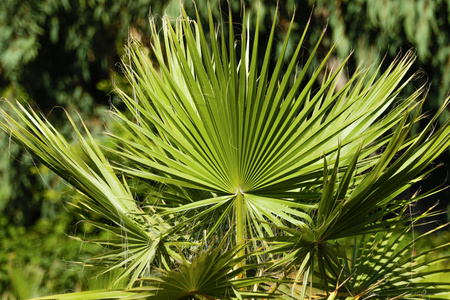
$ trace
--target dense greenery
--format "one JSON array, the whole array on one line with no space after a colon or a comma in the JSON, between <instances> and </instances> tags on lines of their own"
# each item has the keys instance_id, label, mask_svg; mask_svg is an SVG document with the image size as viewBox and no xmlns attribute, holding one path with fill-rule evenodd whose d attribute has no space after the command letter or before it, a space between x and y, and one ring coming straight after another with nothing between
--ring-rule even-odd
<instances>
[{"instance_id":1,"label":"dense greenery","mask_svg":"<svg viewBox=\"0 0 450 300\"><path fill-rule=\"evenodd\" d=\"M167 13L174 17L179 15L179 1L173 0L164 8L160 2L142 1L6 1L0 2L0 93L8 99L34 99L46 115L56 105L62 105L71 112L80 112L94 135L98 136L103 122L109 122L101 106L108 108L110 102L120 105L111 92L111 80L121 83L118 65L119 57L124 54L123 47L130 32L146 46L149 42L142 37L148 36L148 14L150 6L153 14L160 17L167 6ZM445 0L431 1L358 1L285 1L279 5L279 29L274 32L275 40L283 40L296 4L297 8L293 22L292 42L287 45L285 63L292 55L303 28L313 11L310 28L304 42L305 49L312 49L328 19L329 25L312 63L317 65L337 38L341 39L328 61L336 62L345 58L352 47L356 50L347 63L350 74L362 60L370 57L377 65L387 51L385 61L392 61L400 50L406 51L412 46L417 48L418 60L414 61L413 70L424 69L432 86L424 105L426 111L439 108L449 89L449 66L448 19L449 5ZM64 243L63 232L82 237L92 235L94 231L91 227L74 226L78 219L67 212L71 205L61 206L61 200L72 202L79 196L67 190L66 184L29 156L21 147L9 141L9 137L3 134L2 141L5 155L1 157L0 206L0 236L5 242L0 245L0 290L4 292L3 297L12 297L17 289L11 281L10 265L25 265L36 274L44 270L49 276L43 277L41 287L34 295L73 290L86 285L81 273L65 271L74 269L73 264L61 263L61 256L67 261L82 260L86 247L80 247L77 241ZM265 1L261 3L260 28L261 35L268 37L277 1ZM48 116L71 141L71 125L65 122L62 109L55 109ZM446 168L439 168L428 183L415 185L410 194L425 184L425 190L442 183L447 174ZM213 17L221 18L219 7L224 11L228 11L227 2L211 1ZM257 4L245 3L250 14L251 32L255 29ZM206 7L199 1L197 5L206 31L208 15ZM241 5L235 0L231 13L236 21L240 18ZM448 194L441 194L435 198L440 200L440 208L446 209ZM185 5L189 15L195 15L194 6L189 0ZM410 92L423 83L423 79L405 88ZM59 229L48 231L48 224L57 224ZM270 67L274 69L277 56L273 54ZM440 119L443 123L447 118L445 110ZM279 54L281 43L273 50ZM433 200L424 206L428 207L438 200ZM265 48L264 43L260 43L262 52ZM305 76L311 76L312 67ZM262 64L262 55L258 62Z\"/></svg>"},{"instance_id":2,"label":"dense greenery","mask_svg":"<svg viewBox=\"0 0 450 300\"><path fill-rule=\"evenodd\" d=\"M116 125L108 129L115 144L101 147L84 124L85 138L69 116L77 141L71 144L40 114L19 104L2 111L1 128L43 163L80 192L81 196L74 204L79 215L106 235L91 242L105 249L88 262L108 272L119 271L110 290L100 290L64 296L52 296L46 299L73 297L83 299L117 298L138 299L268 299L358 299L374 295L383 299L398 297L416 299L448 291L448 283L419 281L424 276L448 271L441 268L430 273L424 267L447 258L422 259L429 253L449 246L445 244L413 255L415 244L432 232L407 241L408 233L432 212L411 215L411 205L429 193L406 196L405 191L429 173L427 167L450 146L450 122L445 122L439 130L433 128L450 99L428 121L420 133L412 134L413 126L425 118L420 113L424 100L425 86L405 95L404 88L414 76L408 73L415 59L410 52L398 58L383 70L360 66L354 73L344 73L347 59L330 71L327 63L332 57L334 46L320 59L320 64L307 76L323 38L323 33L302 64L298 64L307 28L299 41L295 40L293 54L285 60L293 26L291 21L271 69L277 23L276 13L263 52L257 47L261 38L258 18L253 32L249 30L246 13L242 13L241 26L234 26L231 11L228 20L215 26L211 11L205 35L199 16L195 23L185 15L172 23L169 18L162 18L162 31L151 21L152 46L149 50L135 40L129 44L123 67L132 89L117 89L126 109L112 108ZM127 289L120 288L124 281Z\"/></svg>"}]
</instances>

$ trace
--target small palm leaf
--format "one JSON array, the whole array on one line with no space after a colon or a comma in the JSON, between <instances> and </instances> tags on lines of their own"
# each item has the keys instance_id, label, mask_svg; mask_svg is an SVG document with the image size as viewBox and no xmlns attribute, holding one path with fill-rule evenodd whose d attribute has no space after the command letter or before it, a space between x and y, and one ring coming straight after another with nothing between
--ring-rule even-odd
<instances>
[{"instance_id":1,"label":"small palm leaf","mask_svg":"<svg viewBox=\"0 0 450 300\"><path fill-rule=\"evenodd\" d=\"M261 282L267 283L273 280L264 277L247 279L237 279L238 275L243 273L245 270L241 268L236 269L235 266L246 257L236 257L239 248L234 248L227 251L221 251L224 246L224 241L219 245L215 245L203 252L197 252L191 262L185 260L179 264L178 269L169 271L162 269L157 270L152 277L145 277L140 279L138 283L140 286L129 289L125 291L95 291L52 296L38 299L120 299L189 300L212 300L221 299L225 300L240 299L277 299L278 294L272 293L253 291L249 288ZM250 268L253 266L248 266L245 268Z\"/></svg>"},{"instance_id":2,"label":"small palm leaf","mask_svg":"<svg viewBox=\"0 0 450 300\"><path fill-rule=\"evenodd\" d=\"M132 291L139 292L135 298L141 298L146 292L149 299L162 300L171 299L176 300L187 299L234 299L237 297L243 299L257 299L262 298L271 299L277 295L265 293L246 291L244 289L260 282L268 282L271 280L267 278L235 279L245 271L241 268L235 269L235 266L245 258L241 257L236 258L236 253L240 249L236 248L223 252L223 242L219 245L209 249L202 253L198 253L191 263L186 261L180 265L179 269L170 271L160 270L160 274L158 277L146 278L142 278L142 287L132 289Z\"/></svg>"}]
</instances>

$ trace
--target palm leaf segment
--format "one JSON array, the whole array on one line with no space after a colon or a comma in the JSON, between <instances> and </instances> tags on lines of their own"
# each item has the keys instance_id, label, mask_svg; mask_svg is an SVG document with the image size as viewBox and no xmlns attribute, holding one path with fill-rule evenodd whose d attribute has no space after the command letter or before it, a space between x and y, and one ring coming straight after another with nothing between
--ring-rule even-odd
<instances>
[{"instance_id":1,"label":"palm leaf segment","mask_svg":"<svg viewBox=\"0 0 450 300\"><path fill-rule=\"evenodd\" d=\"M419 281L436 273L445 272L449 270L439 270L431 271L426 269L427 266L438 263L438 262L449 258L448 256L439 257L435 257L425 262L423 258L431 252L424 251L414 255L414 244L419 240L430 234L432 231L426 233L411 241L407 242L403 241L411 228L409 227L403 232L393 234L394 230L388 233L380 234L374 234L367 238L364 235L359 242L355 242L351 259L343 262L346 272L343 272L342 278L348 278L348 283L344 283L340 289L341 293L359 300L370 295L387 299L391 297L417 299L423 298L427 294L431 294L435 295L447 293L450 286L450 282L427 282ZM439 248L449 247L449 243L439 246ZM330 282L336 280L330 278ZM439 226L436 230L443 227Z\"/></svg>"}]
</instances>

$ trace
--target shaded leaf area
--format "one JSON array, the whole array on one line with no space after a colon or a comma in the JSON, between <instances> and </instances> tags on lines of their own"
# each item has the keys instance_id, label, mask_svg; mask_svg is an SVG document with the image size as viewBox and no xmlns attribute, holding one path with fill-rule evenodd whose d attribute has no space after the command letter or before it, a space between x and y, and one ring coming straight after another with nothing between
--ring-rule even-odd
<instances>
[{"instance_id":1,"label":"shaded leaf area","mask_svg":"<svg viewBox=\"0 0 450 300\"><path fill-rule=\"evenodd\" d=\"M161 30L151 22L152 47L148 50L136 41L129 43L123 69L133 89L117 90L127 109L113 108L112 114L117 122L108 135L117 143L113 146L102 145L94 139L83 122L83 135L69 115L77 140L77 151L48 120L35 110L7 102L9 111L2 110L1 128L81 193L82 198L75 206L86 221L105 233L107 238L88 241L103 247L105 251L91 259L90 263L104 268L104 272L119 271L111 290L56 296L44 299L146 298L151 299L336 299L357 299L375 293L387 298L420 297L424 288L431 295L445 291L445 284L416 281L429 274L422 268L434 261L416 265L409 255L413 242L399 246L412 225L435 213L411 215L408 209L412 203L435 192L404 197L404 192L432 171L426 167L450 146L450 127L448 122L436 130L434 125L450 99L430 119L420 133L411 136L412 128L425 117L419 113L425 100L425 87L406 95L401 92L413 77L408 72L414 61L412 52L400 56L383 70L360 66L340 88L337 82L344 72L347 59L333 71L326 67L335 45L314 69L311 64L325 32L302 65L298 63L307 29L303 33L287 63L285 59L294 18L289 26L274 68L269 67L276 47L275 34L278 18L275 12L269 38L260 37L259 21L251 34L247 13L243 12L240 35L236 35L230 7L229 19L216 25L209 9L209 30L204 31L199 15L196 23L183 11L179 19L163 18ZM349 238L357 238L351 255L342 242ZM127 281L126 290L117 289L117 284ZM262 53L257 46L263 40L267 47ZM397 235L392 234L401 227L406 230ZM439 269L432 273L443 273L449 270ZM111 153L117 159L107 159Z\"/></svg>"},{"instance_id":2,"label":"shaded leaf area","mask_svg":"<svg viewBox=\"0 0 450 300\"><path fill-rule=\"evenodd\" d=\"M61 1L52 0L43 2L29 1L4 1L0 4L2 9L0 17L2 21L0 38L1 42L0 67L2 71L2 89L10 85L14 97L21 97L24 91L32 99L39 102L39 106L47 112L57 105L65 105L76 108L84 113L92 114L92 110L95 103L106 105L108 100L104 94L110 90L101 90L98 85L109 85L110 77L109 72L114 70L114 65L119 59L123 41L129 36L129 26L133 26L136 31L148 29L147 18L151 4L156 10L157 4L147 0L135 1L131 4L124 1L105 2L93 1Z\"/></svg>"}]
</instances>

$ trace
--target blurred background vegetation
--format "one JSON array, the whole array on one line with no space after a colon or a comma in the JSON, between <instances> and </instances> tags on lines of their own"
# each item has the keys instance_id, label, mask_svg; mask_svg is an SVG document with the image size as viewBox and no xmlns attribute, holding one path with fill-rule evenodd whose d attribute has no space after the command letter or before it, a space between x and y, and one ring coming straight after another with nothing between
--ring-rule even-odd
<instances>
[{"instance_id":1,"label":"blurred background vegetation","mask_svg":"<svg viewBox=\"0 0 450 300\"><path fill-rule=\"evenodd\" d=\"M131 35L145 44L149 45L148 16L157 18L165 13L174 17L179 16L179 0L164 1L150 0L21 0L1 0L0 5L0 95L11 100L26 101L39 108L70 138L71 132L64 116L64 109L70 113L78 112L98 138L108 120L108 111L110 104L120 105L113 92L112 82L120 84L124 81L120 71L120 58L124 54L124 46ZM91 239L97 234L93 229L79 222L81 218L71 213L71 204L76 203L77 194L56 176L33 160L24 150L10 141L3 133L0 137L1 152L0 161L0 273L0 299L22 299L42 295L87 289L90 285L99 288L108 284L107 276L93 281L93 272L78 262L98 251L95 247L81 243L78 239ZM385 0L381 1L359 0L289 0L278 3L280 19L277 40L283 40L283 33L295 12L294 25L297 30L292 39L291 52L310 17L311 21L307 45L314 44L324 27L328 24L327 34L319 52L323 56L337 39L338 45L331 62L341 60L354 50L348 66L348 73L352 73L362 60L377 64L384 60L391 63L399 53L415 48L418 58L412 70L423 70L410 90L427 83L430 87L424 111L436 111L450 91L450 0ZM450 193L447 189L419 203L412 210L423 211L437 203L436 209L444 212L435 221L427 225L427 229L449 221ZM428 190L438 185L449 186L450 152L446 152L436 163L444 163L426 181L412 188L410 194L418 190ZM277 0L264 0L260 5L262 28L268 31L277 5ZM209 0L216 19L229 12L227 1ZM207 24L207 11L206 0L197 0L196 3L203 25ZM429 243L439 243L450 238L448 227L430 238ZM231 1L233 18L238 21L242 6L240 1ZM245 1L246 10L252 12L254 23L259 4ZM189 16L195 16L195 5L188 0L185 7ZM450 114L448 110L439 121L448 120Z\"/></svg>"}]
</instances>

